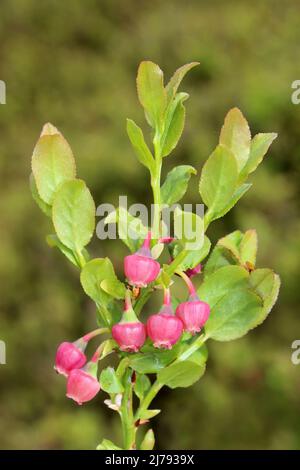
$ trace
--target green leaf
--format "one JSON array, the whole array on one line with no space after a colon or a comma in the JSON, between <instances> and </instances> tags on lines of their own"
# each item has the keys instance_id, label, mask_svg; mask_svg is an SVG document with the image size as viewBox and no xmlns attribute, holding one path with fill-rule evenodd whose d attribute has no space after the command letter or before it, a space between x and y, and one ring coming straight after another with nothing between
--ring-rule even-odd
<instances>
[{"instance_id":1,"label":"green leaf","mask_svg":"<svg viewBox=\"0 0 300 470\"><path fill-rule=\"evenodd\" d=\"M205 332L207 336L218 341L227 341L236 339L241 337L254 327L257 318L259 317L262 305L262 302L259 296L247 289L240 289L238 290L229 290L218 302L214 304L207 322L205 326Z\"/></svg>"},{"instance_id":2,"label":"green leaf","mask_svg":"<svg viewBox=\"0 0 300 470\"><path fill-rule=\"evenodd\" d=\"M75 266L80 268L80 265L75 255L72 250L71 250L67 247L61 243L57 236L53 234L51 234L46 237L46 240L49 246L58 248Z\"/></svg>"},{"instance_id":3,"label":"green leaf","mask_svg":"<svg viewBox=\"0 0 300 470\"><path fill-rule=\"evenodd\" d=\"M272 143L277 137L277 133L261 133L256 135L252 140L250 148L250 154L248 159L246 163L241 172L240 179L242 180L246 178L248 174L252 173L256 169L263 159Z\"/></svg>"},{"instance_id":4,"label":"green leaf","mask_svg":"<svg viewBox=\"0 0 300 470\"><path fill-rule=\"evenodd\" d=\"M232 209L235 205L250 188L252 185L252 183L245 183L238 187L234 192L232 196L228 202L223 208L223 209L215 213L214 217L212 218L215 220L222 217Z\"/></svg>"},{"instance_id":5,"label":"green leaf","mask_svg":"<svg viewBox=\"0 0 300 470\"><path fill-rule=\"evenodd\" d=\"M185 116L185 109L183 103L189 96L185 93L179 93L175 98L173 102L172 101L167 110L163 135L160 142L161 150L161 154L163 158L169 155L176 146L180 138L184 128Z\"/></svg>"},{"instance_id":6,"label":"green leaf","mask_svg":"<svg viewBox=\"0 0 300 470\"><path fill-rule=\"evenodd\" d=\"M144 420L148 420L158 415L158 414L162 411L158 409L152 410L148 410L150 409L143 411L139 414L139 419Z\"/></svg>"},{"instance_id":7,"label":"green leaf","mask_svg":"<svg viewBox=\"0 0 300 470\"><path fill-rule=\"evenodd\" d=\"M99 450L122 450L121 448L117 446L111 441L107 439L103 439L101 443L98 445L96 449Z\"/></svg>"},{"instance_id":8,"label":"green leaf","mask_svg":"<svg viewBox=\"0 0 300 470\"><path fill-rule=\"evenodd\" d=\"M136 379L134 385L134 391L140 401L142 400L150 388L151 387L151 383L147 375L136 373Z\"/></svg>"},{"instance_id":9,"label":"green leaf","mask_svg":"<svg viewBox=\"0 0 300 470\"><path fill-rule=\"evenodd\" d=\"M151 254L154 259L158 259L163 251L164 247L164 243L156 243L151 249Z\"/></svg>"},{"instance_id":10,"label":"green leaf","mask_svg":"<svg viewBox=\"0 0 300 470\"><path fill-rule=\"evenodd\" d=\"M188 342L183 344L177 359L179 361L184 361L188 360L194 362L199 365L201 366L205 365L206 362L208 357L208 350L206 344L203 344L200 348L195 351L194 352L189 350L190 346L194 343Z\"/></svg>"},{"instance_id":11,"label":"green leaf","mask_svg":"<svg viewBox=\"0 0 300 470\"><path fill-rule=\"evenodd\" d=\"M205 369L205 365L199 365L193 361L188 360L172 364L169 366L159 371L157 375L157 378L160 383L166 385L170 388L175 389L173 388L181 387L185 388L190 386L200 379L200 378L204 373Z\"/></svg>"},{"instance_id":12,"label":"green leaf","mask_svg":"<svg viewBox=\"0 0 300 470\"><path fill-rule=\"evenodd\" d=\"M204 236L204 242L202 247L198 250L194 250L188 251L184 259L178 267L178 269L184 271L188 269L193 268L199 264L208 254L211 246L211 243L207 236ZM181 252L182 248L179 243L175 243L170 247L172 258L176 258L177 255Z\"/></svg>"},{"instance_id":13,"label":"green leaf","mask_svg":"<svg viewBox=\"0 0 300 470\"><path fill-rule=\"evenodd\" d=\"M57 192L53 203L52 214L53 223L58 237L63 244L72 250L79 252L88 244L92 237L95 226L95 205L90 192L82 180L72 180L64 183Z\"/></svg>"},{"instance_id":14,"label":"green leaf","mask_svg":"<svg viewBox=\"0 0 300 470\"><path fill-rule=\"evenodd\" d=\"M52 209L51 206L44 202L41 198L38 192L36 184L34 178L33 174L31 172L30 179L30 187L32 196L35 201L44 214L48 216L49 217L51 217L52 213Z\"/></svg>"},{"instance_id":15,"label":"green leaf","mask_svg":"<svg viewBox=\"0 0 300 470\"><path fill-rule=\"evenodd\" d=\"M232 294L235 290L248 289L249 275L247 270L239 266L226 266L219 269L212 274L206 277L204 281L200 286L197 292L200 298L209 304L212 310L216 304L217 305L220 299L221 299L229 293Z\"/></svg>"},{"instance_id":16,"label":"green leaf","mask_svg":"<svg viewBox=\"0 0 300 470\"><path fill-rule=\"evenodd\" d=\"M152 174L154 170L154 160L152 154L149 149L144 139L143 133L140 127L136 125L134 121L130 119L127 119L127 131L129 138L137 156L137 157L141 164L142 164L149 169Z\"/></svg>"},{"instance_id":17,"label":"green leaf","mask_svg":"<svg viewBox=\"0 0 300 470\"><path fill-rule=\"evenodd\" d=\"M103 326L103 319L105 319L104 325L107 326L107 324L112 325L119 322L121 319L123 312L121 305L114 300L110 300L107 304L103 304L97 305L98 309L102 316L100 320L101 320L99 326Z\"/></svg>"},{"instance_id":18,"label":"green leaf","mask_svg":"<svg viewBox=\"0 0 300 470\"><path fill-rule=\"evenodd\" d=\"M121 393L125 390L123 386L119 380L113 367L108 367L105 369L103 369L100 375L100 381L101 389L108 393L112 393L113 394L117 393Z\"/></svg>"},{"instance_id":19,"label":"green leaf","mask_svg":"<svg viewBox=\"0 0 300 470\"><path fill-rule=\"evenodd\" d=\"M151 450L153 449L155 444L155 440L154 433L152 429L149 429L146 433L140 445L140 450Z\"/></svg>"},{"instance_id":20,"label":"green leaf","mask_svg":"<svg viewBox=\"0 0 300 470\"><path fill-rule=\"evenodd\" d=\"M176 237L183 245L187 250L191 251L195 250L199 250L203 247L204 241L204 233L203 220L201 217L194 213L186 211L182 211L179 207L176 207L174 214L174 233Z\"/></svg>"},{"instance_id":21,"label":"green leaf","mask_svg":"<svg viewBox=\"0 0 300 470\"><path fill-rule=\"evenodd\" d=\"M140 247L148 232L148 228L143 225L142 221L138 217L134 217L123 207L119 207L117 210L109 214L105 219L105 223L118 223L118 234L120 239L124 242L131 252L137 251Z\"/></svg>"},{"instance_id":22,"label":"green leaf","mask_svg":"<svg viewBox=\"0 0 300 470\"><path fill-rule=\"evenodd\" d=\"M109 279L104 279L100 284L101 288L111 296L116 299L124 299L125 297L126 289L124 284L116 278L111 278Z\"/></svg>"},{"instance_id":23,"label":"green leaf","mask_svg":"<svg viewBox=\"0 0 300 470\"><path fill-rule=\"evenodd\" d=\"M265 268L263 269L257 269L250 273L250 285L253 290L259 295L263 302L263 306L261 310L260 314L255 320L253 327L258 325L263 322L270 312L276 301L278 297L280 286L280 280L279 276L269 269Z\"/></svg>"},{"instance_id":24,"label":"green leaf","mask_svg":"<svg viewBox=\"0 0 300 470\"><path fill-rule=\"evenodd\" d=\"M107 356L114 350L119 347L118 346L117 343L112 339L108 339L104 341L103 342L102 344L103 348L100 357L101 360Z\"/></svg>"},{"instance_id":25,"label":"green leaf","mask_svg":"<svg viewBox=\"0 0 300 470\"><path fill-rule=\"evenodd\" d=\"M174 347L170 350L158 350L154 351L152 346L148 348L145 345L143 348L143 352L130 355L130 367L137 372L141 374L146 374L155 373L170 363L175 358L177 354L179 349L179 345Z\"/></svg>"},{"instance_id":26,"label":"green leaf","mask_svg":"<svg viewBox=\"0 0 300 470\"><path fill-rule=\"evenodd\" d=\"M110 279L115 280L116 277L113 266L109 258L96 258L86 263L81 272L80 279L83 288L86 294L94 300L94 302L107 304L111 300L111 296L101 288L102 281Z\"/></svg>"},{"instance_id":27,"label":"green leaf","mask_svg":"<svg viewBox=\"0 0 300 470\"><path fill-rule=\"evenodd\" d=\"M225 118L224 124L221 130L220 136L219 143L225 146L230 149L237 161L239 172L244 167L248 159L250 151L251 133L247 121L241 112L238 108L232 108L228 113Z\"/></svg>"},{"instance_id":28,"label":"green leaf","mask_svg":"<svg viewBox=\"0 0 300 470\"><path fill-rule=\"evenodd\" d=\"M211 274L221 267L229 265L236 265L240 264L240 252L239 247L243 238L243 234L241 231L237 230L220 239L217 243L206 263L204 269L204 275L207 276Z\"/></svg>"},{"instance_id":29,"label":"green leaf","mask_svg":"<svg viewBox=\"0 0 300 470\"><path fill-rule=\"evenodd\" d=\"M196 351L190 356L189 357L189 361L195 362L197 364L202 366L203 365L206 363L208 356L208 349L206 345L204 344Z\"/></svg>"},{"instance_id":30,"label":"green leaf","mask_svg":"<svg viewBox=\"0 0 300 470\"><path fill-rule=\"evenodd\" d=\"M42 133L34 149L32 157L32 170L35 180L38 192L42 200L49 205L52 205L54 198L56 192L63 182L74 179L76 175L75 161L71 149L69 145L60 132L53 126L49 124L44 126Z\"/></svg>"},{"instance_id":31,"label":"green leaf","mask_svg":"<svg viewBox=\"0 0 300 470\"><path fill-rule=\"evenodd\" d=\"M160 127L167 102L167 97L163 82L163 73L157 64L150 61L142 61L139 67L137 78L137 89L140 102L144 108L149 124L153 127Z\"/></svg>"},{"instance_id":32,"label":"green leaf","mask_svg":"<svg viewBox=\"0 0 300 470\"><path fill-rule=\"evenodd\" d=\"M241 231L237 230L233 232L220 239L217 244L225 248L230 251L233 256L239 261L240 259L240 246L242 242L244 235Z\"/></svg>"},{"instance_id":33,"label":"green leaf","mask_svg":"<svg viewBox=\"0 0 300 470\"><path fill-rule=\"evenodd\" d=\"M210 275L217 270L222 267L230 265L234 265L238 264L237 261L229 251L223 247L217 245L213 250L206 263L205 264L204 269L204 273L205 277Z\"/></svg>"},{"instance_id":34,"label":"green leaf","mask_svg":"<svg viewBox=\"0 0 300 470\"><path fill-rule=\"evenodd\" d=\"M254 267L256 262L257 246L258 243L256 230L252 229L245 232L240 245L240 260L241 264L246 265L250 264L250 265Z\"/></svg>"},{"instance_id":35,"label":"green leaf","mask_svg":"<svg viewBox=\"0 0 300 470\"><path fill-rule=\"evenodd\" d=\"M171 285L172 281L171 277L169 275L166 271L169 265L166 265L164 264L162 269L157 279L157 283L164 287L164 288L168 288ZM173 298L172 299L173 301Z\"/></svg>"},{"instance_id":36,"label":"green leaf","mask_svg":"<svg viewBox=\"0 0 300 470\"><path fill-rule=\"evenodd\" d=\"M208 276L221 267L229 265L239 265L244 266L248 269L254 267L257 249L257 236L255 230L247 230L244 235L241 231L237 230L219 240L216 247L215 247L205 265L204 272L205 276Z\"/></svg>"},{"instance_id":37,"label":"green leaf","mask_svg":"<svg viewBox=\"0 0 300 470\"><path fill-rule=\"evenodd\" d=\"M182 80L188 71L199 64L199 62L193 62L186 64L177 69L166 86L166 89L168 101L170 101L175 95Z\"/></svg>"},{"instance_id":38,"label":"green leaf","mask_svg":"<svg viewBox=\"0 0 300 470\"><path fill-rule=\"evenodd\" d=\"M224 210L229 203L235 191L238 177L238 171L236 161L234 156L230 150L223 146L219 145L209 157L202 170L199 188L201 197L203 201L209 209L206 215L211 220L218 216L218 214Z\"/></svg>"},{"instance_id":39,"label":"green leaf","mask_svg":"<svg viewBox=\"0 0 300 470\"><path fill-rule=\"evenodd\" d=\"M186 192L189 181L192 174L196 175L197 171L193 167L189 165L181 165L174 168L168 173L164 183L161 188L161 194L162 204L166 204L170 206L179 201L183 197Z\"/></svg>"},{"instance_id":40,"label":"green leaf","mask_svg":"<svg viewBox=\"0 0 300 470\"><path fill-rule=\"evenodd\" d=\"M244 235L241 231L236 231L222 238L218 241L218 245L223 247L227 249L236 260L238 264L242 265L242 266L250 264L250 266L255 266L256 257L257 249L257 235L255 230L247 230Z\"/></svg>"}]
</instances>

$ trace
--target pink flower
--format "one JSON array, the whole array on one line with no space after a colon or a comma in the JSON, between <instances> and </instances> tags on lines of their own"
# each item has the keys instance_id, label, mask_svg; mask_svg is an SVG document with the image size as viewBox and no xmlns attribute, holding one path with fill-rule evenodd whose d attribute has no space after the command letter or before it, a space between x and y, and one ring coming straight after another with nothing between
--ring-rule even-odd
<instances>
[{"instance_id":1,"label":"pink flower","mask_svg":"<svg viewBox=\"0 0 300 470\"><path fill-rule=\"evenodd\" d=\"M200 331L208 319L210 312L210 308L209 304L200 300L197 295L191 295L189 300L178 305L176 309L176 315L182 322L184 326L184 329L192 334L195 334Z\"/></svg>"},{"instance_id":2,"label":"pink flower","mask_svg":"<svg viewBox=\"0 0 300 470\"><path fill-rule=\"evenodd\" d=\"M100 390L100 386L99 382L95 376L88 372L82 369L73 369L70 373L67 382L67 392L66 396L72 399L80 405L85 402L92 400L97 394Z\"/></svg>"},{"instance_id":3,"label":"pink flower","mask_svg":"<svg viewBox=\"0 0 300 470\"><path fill-rule=\"evenodd\" d=\"M112 336L119 346L122 351L129 352L137 352L141 348L145 341L146 337L146 329L144 324L138 321L131 323L121 323L117 324L112 327Z\"/></svg>"},{"instance_id":4,"label":"pink flower","mask_svg":"<svg viewBox=\"0 0 300 470\"><path fill-rule=\"evenodd\" d=\"M84 366L87 360L85 355L83 351L84 351L86 343L80 340L74 343L66 342L61 343L57 350L54 369L59 373L63 375L68 376L70 372L74 369L78 369Z\"/></svg>"},{"instance_id":5,"label":"pink flower","mask_svg":"<svg viewBox=\"0 0 300 470\"><path fill-rule=\"evenodd\" d=\"M144 324L139 321L132 307L131 300L131 295L129 290L127 290L125 300L125 306L122 318L120 322L112 327L112 336L119 346L122 351L131 352L137 352L141 348L144 343L146 339L146 329Z\"/></svg>"},{"instance_id":6,"label":"pink flower","mask_svg":"<svg viewBox=\"0 0 300 470\"><path fill-rule=\"evenodd\" d=\"M129 255L124 258L124 269L126 277L131 285L139 287L145 287L156 279L160 271L160 264L155 260L152 257L150 249L151 234L150 231L142 246L135 254Z\"/></svg>"},{"instance_id":7,"label":"pink flower","mask_svg":"<svg viewBox=\"0 0 300 470\"><path fill-rule=\"evenodd\" d=\"M150 316L147 321L147 332L149 336L153 343L154 347L158 348L171 349L174 344L178 341L183 331L183 325L180 319L175 316L173 312L172 308L170 304L170 296L168 288L165 293L165 297L163 306L160 312L156 314Z\"/></svg>"}]
</instances>

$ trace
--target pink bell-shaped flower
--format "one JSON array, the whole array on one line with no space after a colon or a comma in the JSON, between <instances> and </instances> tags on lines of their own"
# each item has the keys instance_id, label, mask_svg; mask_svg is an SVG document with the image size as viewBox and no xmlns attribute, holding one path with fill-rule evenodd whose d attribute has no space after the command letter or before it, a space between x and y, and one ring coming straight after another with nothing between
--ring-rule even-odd
<instances>
[{"instance_id":1,"label":"pink bell-shaped flower","mask_svg":"<svg viewBox=\"0 0 300 470\"><path fill-rule=\"evenodd\" d=\"M56 354L55 364L54 368L58 373L63 375L68 376L70 372L74 369L79 369L85 365L87 359L84 353L85 348L87 343L81 339L73 343L67 342L61 343L58 348Z\"/></svg>"},{"instance_id":2,"label":"pink bell-shaped flower","mask_svg":"<svg viewBox=\"0 0 300 470\"><path fill-rule=\"evenodd\" d=\"M160 271L160 264L152 258L150 247L151 236L151 232L149 232L142 246L135 254L129 255L124 258L124 269L126 277L131 285L138 287L145 287L156 279Z\"/></svg>"},{"instance_id":3,"label":"pink bell-shaped flower","mask_svg":"<svg viewBox=\"0 0 300 470\"><path fill-rule=\"evenodd\" d=\"M196 292L192 282L186 274L182 273L181 272L181 276L185 281L188 287L190 295L188 301L179 304L176 309L176 316L182 321L185 330L193 335L201 331L201 330L208 319L210 312L210 308L209 304L205 302L200 300Z\"/></svg>"},{"instance_id":4,"label":"pink bell-shaped flower","mask_svg":"<svg viewBox=\"0 0 300 470\"><path fill-rule=\"evenodd\" d=\"M132 307L131 302L129 289L126 293L125 306L124 312L121 321L117 324L112 327L112 336L119 346L122 351L129 352L137 352L143 345L146 339L146 329L144 324L139 321Z\"/></svg>"},{"instance_id":5,"label":"pink bell-shaped flower","mask_svg":"<svg viewBox=\"0 0 300 470\"><path fill-rule=\"evenodd\" d=\"M95 397L100 390L100 384L97 378L97 363L92 361L91 361L86 365L85 369L73 369L70 373L68 377L67 384L67 397L74 400L78 405L82 405L82 404L91 400Z\"/></svg>"},{"instance_id":6,"label":"pink bell-shaped flower","mask_svg":"<svg viewBox=\"0 0 300 470\"><path fill-rule=\"evenodd\" d=\"M200 300L197 295L189 296L189 300L178 305L176 309L176 316L181 319L184 326L184 329L192 334L195 334L200 331L208 319L210 312L210 308L209 304L205 302Z\"/></svg>"},{"instance_id":7,"label":"pink bell-shaped flower","mask_svg":"<svg viewBox=\"0 0 300 470\"><path fill-rule=\"evenodd\" d=\"M158 314L151 315L147 321L147 333L156 348L171 349L174 344L178 341L183 331L183 326L182 322L179 318L175 316L171 306L169 288L165 292L165 293L163 306Z\"/></svg>"},{"instance_id":8,"label":"pink bell-shaped flower","mask_svg":"<svg viewBox=\"0 0 300 470\"><path fill-rule=\"evenodd\" d=\"M60 344L58 348L56 353L55 364L54 368L58 373L63 375L68 376L72 369L80 369L86 364L87 360L86 356L84 352L89 341L96 336L109 331L105 328L99 328L88 333L81 338L72 343L70 342L64 342Z\"/></svg>"}]
</instances>

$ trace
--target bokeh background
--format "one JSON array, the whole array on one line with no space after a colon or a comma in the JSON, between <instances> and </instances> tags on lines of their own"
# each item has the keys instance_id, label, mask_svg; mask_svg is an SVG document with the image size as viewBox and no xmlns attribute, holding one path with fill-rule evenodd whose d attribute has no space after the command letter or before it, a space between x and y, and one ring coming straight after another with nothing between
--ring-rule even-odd
<instances>
[{"instance_id":1,"label":"bokeh background","mask_svg":"<svg viewBox=\"0 0 300 470\"><path fill-rule=\"evenodd\" d=\"M299 304L300 300L299 277L300 224L299 215L300 106L291 104L291 83L300 77L299 63L300 43L300 5L293 0L211 1L81 0L2 0L0 20L0 78L7 84L7 105L0 105L0 227L0 338L7 343L7 365L0 365L0 449L94 449L104 436L119 442L119 419L103 405L104 394L81 408L65 398L65 381L53 372L53 359L57 345L65 339L73 340L95 325L95 312L92 303L81 291L77 272L62 255L46 245L45 237L52 229L31 198L28 183L31 153L44 122L50 121L60 129L72 146L81 178L85 179L97 203L106 202L117 204L119 194L127 194L132 202L151 201L146 170L136 162L125 132L125 119L129 116L142 125L144 118L136 97L135 78L138 63L145 58L159 63L168 78L179 65L196 59L202 63L185 80L183 88L191 97L187 104L187 122L182 141L165 165L164 174L174 165L182 163L192 164L199 170L214 147L226 112L233 106L239 106L248 119L253 133L274 131L280 134L263 164L255 174L252 189L226 218L212 225L209 234L213 241L235 229L257 228L259 238L258 267L271 266L282 276L282 286L277 306L263 325L242 339L229 343L209 343L210 355L206 375L190 389L164 390L154 406L164 410L153 422L159 449L231 449L238 448L295 449L300 447L300 368L291 363L291 342L300 338ZM105 243L95 238L90 248L94 256L109 255L122 276L122 258L126 252L120 241ZM194 177L185 202L200 202L197 191L198 177Z\"/></svg>"}]
</instances>

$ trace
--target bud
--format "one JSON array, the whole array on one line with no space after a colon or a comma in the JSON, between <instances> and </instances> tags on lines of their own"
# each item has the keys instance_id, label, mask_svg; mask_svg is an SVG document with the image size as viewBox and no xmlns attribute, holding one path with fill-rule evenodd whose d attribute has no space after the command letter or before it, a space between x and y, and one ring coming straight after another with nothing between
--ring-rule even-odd
<instances>
[{"instance_id":1,"label":"bud","mask_svg":"<svg viewBox=\"0 0 300 470\"><path fill-rule=\"evenodd\" d=\"M151 450L154 448L155 440L154 433L152 429L149 429L146 433L143 440L140 445L140 450Z\"/></svg>"},{"instance_id":2,"label":"bud","mask_svg":"<svg viewBox=\"0 0 300 470\"><path fill-rule=\"evenodd\" d=\"M97 394L100 390L100 386L99 382L97 378L97 364L94 362L89 362L85 368L86 369L73 369L70 373L67 382L67 392L66 396L71 399L72 399L80 405L93 399Z\"/></svg>"},{"instance_id":3,"label":"bud","mask_svg":"<svg viewBox=\"0 0 300 470\"><path fill-rule=\"evenodd\" d=\"M199 264L194 267L195 268L190 268L185 271L185 274L190 278L191 278L200 273L201 273L202 267L202 266L203 265Z\"/></svg>"},{"instance_id":4,"label":"bud","mask_svg":"<svg viewBox=\"0 0 300 470\"><path fill-rule=\"evenodd\" d=\"M130 296L130 291L126 291L125 307L124 312L121 321L117 324L112 327L112 336L119 346L122 351L129 352L137 352L141 348L145 341L146 337L146 329L144 324L139 321L135 313L132 308Z\"/></svg>"},{"instance_id":5,"label":"bud","mask_svg":"<svg viewBox=\"0 0 300 470\"><path fill-rule=\"evenodd\" d=\"M156 279L160 271L160 265L157 261L152 258L150 247L151 233L149 232L142 246L135 254L126 256L124 259L124 269L126 277L131 285L139 287L145 287Z\"/></svg>"},{"instance_id":6,"label":"bud","mask_svg":"<svg viewBox=\"0 0 300 470\"><path fill-rule=\"evenodd\" d=\"M57 350L54 369L60 374L68 376L70 372L74 369L79 369L84 366L87 360L84 351L87 343L82 340L79 340L73 343L67 342L61 343Z\"/></svg>"},{"instance_id":7,"label":"bud","mask_svg":"<svg viewBox=\"0 0 300 470\"><path fill-rule=\"evenodd\" d=\"M183 325L180 319L175 316L171 306L170 299L170 293L168 288L165 292L164 303L159 313L150 316L147 321L147 332L155 348L171 349L174 344L178 341L182 333L183 329Z\"/></svg>"},{"instance_id":8,"label":"bud","mask_svg":"<svg viewBox=\"0 0 300 470\"><path fill-rule=\"evenodd\" d=\"M181 319L185 330L194 335L202 329L208 318L210 313L210 308L209 304L203 301L199 300L198 296L194 294L195 295L190 296L188 301L182 303L177 306L176 312L176 316Z\"/></svg>"}]
</instances>

